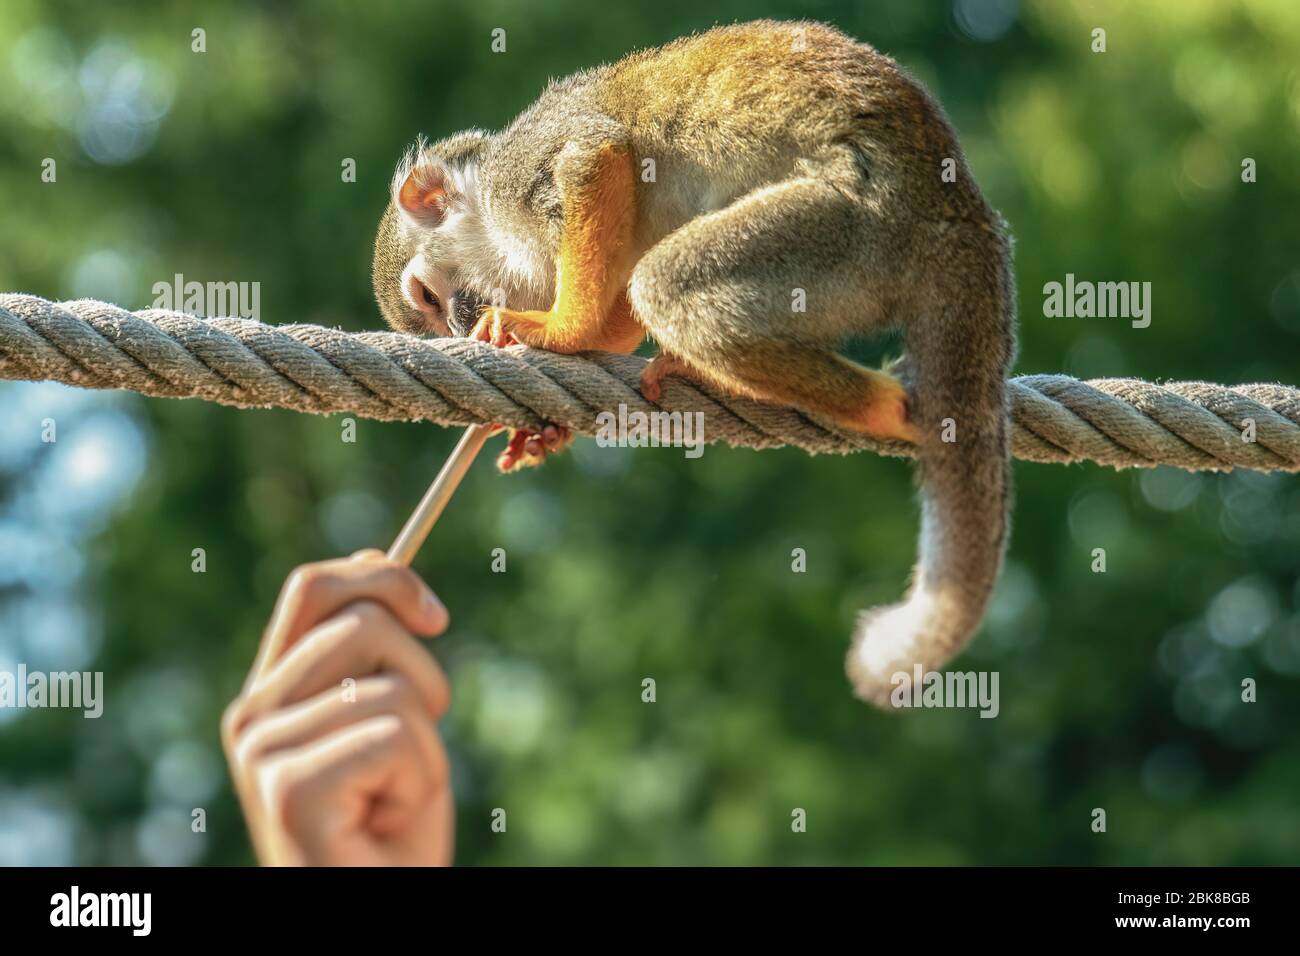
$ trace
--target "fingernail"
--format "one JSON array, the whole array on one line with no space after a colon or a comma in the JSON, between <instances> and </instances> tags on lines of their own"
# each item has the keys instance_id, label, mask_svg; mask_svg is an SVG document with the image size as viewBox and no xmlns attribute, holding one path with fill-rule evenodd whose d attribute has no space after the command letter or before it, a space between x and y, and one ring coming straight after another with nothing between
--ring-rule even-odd
<instances>
[{"instance_id":1,"label":"fingernail","mask_svg":"<svg viewBox=\"0 0 1300 956\"><path fill-rule=\"evenodd\" d=\"M446 617L448 613L446 607L436 595L430 590L426 588L424 596L425 611L430 618L441 620Z\"/></svg>"}]
</instances>

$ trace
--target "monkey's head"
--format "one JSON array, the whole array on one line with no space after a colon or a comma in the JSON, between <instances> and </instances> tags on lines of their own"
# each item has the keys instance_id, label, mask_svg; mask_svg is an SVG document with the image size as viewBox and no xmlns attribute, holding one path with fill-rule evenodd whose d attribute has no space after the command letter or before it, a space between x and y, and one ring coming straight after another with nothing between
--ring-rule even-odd
<instances>
[{"instance_id":1,"label":"monkey's head","mask_svg":"<svg viewBox=\"0 0 1300 956\"><path fill-rule=\"evenodd\" d=\"M375 243L373 282L379 309L390 328L414 334L465 335L474 322L479 305L478 297L462 288L460 264L471 260L484 240L475 179L479 154L488 134L472 129L430 146L421 139L405 154L392 180L390 201L380 221Z\"/></svg>"}]
</instances>

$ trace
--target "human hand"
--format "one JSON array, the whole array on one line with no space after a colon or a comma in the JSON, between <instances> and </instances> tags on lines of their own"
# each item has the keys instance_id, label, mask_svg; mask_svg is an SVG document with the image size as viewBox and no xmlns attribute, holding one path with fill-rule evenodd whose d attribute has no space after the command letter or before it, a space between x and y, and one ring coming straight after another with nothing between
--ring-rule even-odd
<instances>
[{"instance_id":1,"label":"human hand","mask_svg":"<svg viewBox=\"0 0 1300 956\"><path fill-rule=\"evenodd\" d=\"M447 754L433 726L449 706L450 688L442 669L411 635L437 636L450 621L445 607L414 572L373 550L342 559L300 566L287 579L242 692L228 707L222 721L223 745L259 862L269 865L448 865L452 858L454 813Z\"/></svg>"}]
</instances>

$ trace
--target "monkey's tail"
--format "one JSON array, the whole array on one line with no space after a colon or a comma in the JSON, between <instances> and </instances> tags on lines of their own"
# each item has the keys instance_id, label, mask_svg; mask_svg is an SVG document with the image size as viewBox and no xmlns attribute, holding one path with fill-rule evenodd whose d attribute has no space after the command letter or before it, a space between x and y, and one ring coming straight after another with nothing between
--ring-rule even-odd
<instances>
[{"instance_id":1,"label":"monkey's tail","mask_svg":"<svg viewBox=\"0 0 1300 956\"><path fill-rule=\"evenodd\" d=\"M930 297L906 331L906 356L897 367L909 391L909 414L921 433L918 476L921 492L919 556L907 594L901 603L863 611L858 620L846 664L856 695L887 709L893 695L908 692L918 664L923 674L943 667L965 647L980 624L1001 567L1008 529L1011 489L1005 379L1014 351L1014 308L1010 303L1010 263L973 260L967 247L967 262L954 262L930 288Z\"/></svg>"}]
</instances>

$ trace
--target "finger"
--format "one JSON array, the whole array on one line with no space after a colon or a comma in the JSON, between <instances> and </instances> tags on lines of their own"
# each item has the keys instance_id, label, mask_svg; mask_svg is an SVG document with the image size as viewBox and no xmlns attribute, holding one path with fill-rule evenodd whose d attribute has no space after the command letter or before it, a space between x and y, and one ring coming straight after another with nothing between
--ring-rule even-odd
<instances>
[{"instance_id":1,"label":"finger","mask_svg":"<svg viewBox=\"0 0 1300 956\"><path fill-rule=\"evenodd\" d=\"M525 456L525 445L529 437L528 433L523 430L513 430L510 435L506 447L497 459L497 466L500 471L505 472L511 471L518 466Z\"/></svg>"},{"instance_id":2,"label":"finger","mask_svg":"<svg viewBox=\"0 0 1300 956\"><path fill-rule=\"evenodd\" d=\"M415 687L431 719L439 719L450 704L450 686L444 673L431 656L384 607L369 600L353 604L306 635L249 686L233 706L226 732L232 742L255 720L270 712L304 701L326 690L338 691L347 677L357 680L377 673L394 672L404 675Z\"/></svg>"},{"instance_id":3,"label":"finger","mask_svg":"<svg viewBox=\"0 0 1300 956\"><path fill-rule=\"evenodd\" d=\"M282 591L250 677L250 681L276 661L303 634L347 604L362 599L371 599L386 605L412 633L433 636L443 632L450 621L445 607L411 568L390 561L345 559L301 566L291 574Z\"/></svg>"},{"instance_id":4,"label":"finger","mask_svg":"<svg viewBox=\"0 0 1300 956\"><path fill-rule=\"evenodd\" d=\"M299 703L268 712L250 722L235 742L231 761L243 774L277 752L302 746L351 724L361 722L383 714L392 714L413 722L432 725L439 715L430 713L423 698L411 680L399 672L386 672L361 679L352 687L333 687Z\"/></svg>"},{"instance_id":5,"label":"finger","mask_svg":"<svg viewBox=\"0 0 1300 956\"><path fill-rule=\"evenodd\" d=\"M420 812L448 783L447 755L430 728L404 721L393 715L381 715L349 726L305 746L284 753L262 764L257 773L257 787L264 805L274 817L282 821L311 861L327 864L355 861L334 858L340 835L360 831L373 832L375 820L381 820L383 829L397 832L411 815Z\"/></svg>"},{"instance_id":6,"label":"finger","mask_svg":"<svg viewBox=\"0 0 1300 956\"><path fill-rule=\"evenodd\" d=\"M435 717L426 710L425 703L411 681L400 673L389 672L358 681L351 694L345 694L341 687L327 690L304 702L252 718L252 711L240 711L247 701L239 699L229 707L222 721L223 742L233 783L244 805L250 831L260 850L267 832L265 808L255 786L257 772L266 759L278 752L305 745L345 726L387 713L431 727Z\"/></svg>"}]
</instances>

